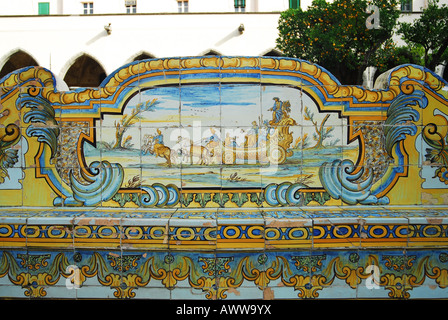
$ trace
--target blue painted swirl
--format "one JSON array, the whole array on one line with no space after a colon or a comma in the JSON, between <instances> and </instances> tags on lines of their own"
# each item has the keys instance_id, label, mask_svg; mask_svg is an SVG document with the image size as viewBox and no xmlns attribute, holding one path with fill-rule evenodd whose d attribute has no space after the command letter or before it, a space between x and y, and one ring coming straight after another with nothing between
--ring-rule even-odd
<instances>
[{"instance_id":1,"label":"blue painted swirl","mask_svg":"<svg viewBox=\"0 0 448 320\"><path fill-rule=\"evenodd\" d=\"M295 205L299 205L303 204L303 197L299 190L307 187L303 184L299 183L282 182L284 183L278 184L273 183L266 186L264 191L265 201L271 206L277 206L279 205L284 206Z\"/></svg>"},{"instance_id":2,"label":"blue painted swirl","mask_svg":"<svg viewBox=\"0 0 448 320\"><path fill-rule=\"evenodd\" d=\"M360 181L357 180L364 174L364 168L355 173L355 166L351 160L335 160L331 163L324 163L319 170L319 176L323 186L333 199L340 199L346 203L351 204L385 204L389 203L389 199L387 197L379 198L371 194L370 188L371 189L374 176L370 175L364 180Z\"/></svg>"},{"instance_id":3,"label":"blue painted swirl","mask_svg":"<svg viewBox=\"0 0 448 320\"><path fill-rule=\"evenodd\" d=\"M275 206L279 205L279 201L277 199L276 192L277 184L276 184L273 183L266 186L264 192L265 197L265 201L271 206Z\"/></svg>"},{"instance_id":4,"label":"blue painted swirl","mask_svg":"<svg viewBox=\"0 0 448 320\"><path fill-rule=\"evenodd\" d=\"M170 184L166 186L166 188L168 192L168 201L167 201L165 206L170 207L175 206L180 200L180 194L179 190L176 185L172 184Z\"/></svg>"},{"instance_id":5,"label":"blue painted swirl","mask_svg":"<svg viewBox=\"0 0 448 320\"><path fill-rule=\"evenodd\" d=\"M140 205L143 207L153 207L157 205L159 201L159 194L155 187L149 186L142 186L141 189L143 192L140 196Z\"/></svg>"},{"instance_id":6,"label":"blue painted swirl","mask_svg":"<svg viewBox=\"0 0 448 320\"><path fill-rule=\"evenodd\" d=\"M81 172L84 179L89 182L88 184L82 183L76 180L71 171L70 176L71 188L73 192L73 197L76 201L81 203L85 206L93 206L105 201L110 200L118 191L122 183L124 176L124 171L121 165L117 163L112 164L107 161L93 161L88 168L92 175L88 175L82 172ZM71 203L73 199L67 199Z\"/></svg>"},{"instance_id":7,"label":"blue painted swirl","mask_svg":"<svg viewBox=\"0 0 448 320\"><path fill-rule=\"evenodd\" d=\"M171 207L177 204L180 200L180 193L176 185L170 184L166 186L160 183L156 183L150 186L146 185L139 188L143 191L140 197L140 205L143 207L152 207L156 206L161 208L166 207Z\"/></svg>"}]
</instances>

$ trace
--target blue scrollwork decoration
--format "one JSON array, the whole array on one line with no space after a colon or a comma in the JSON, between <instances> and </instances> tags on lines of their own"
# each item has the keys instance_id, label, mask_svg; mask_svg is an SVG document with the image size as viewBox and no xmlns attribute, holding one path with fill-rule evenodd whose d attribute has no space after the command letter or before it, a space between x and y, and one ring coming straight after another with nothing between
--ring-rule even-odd
<instances>
[{"instance_id":1,"label":"blue scrollwork decoration","mask_svg":"<svg viewBox=\"0 0 448 320\"><path fill-rule=\"evenodd\" d=\"M279 206L277 205L285 206L290 205L294 206L303 205L304 201L303 196L300 192L301 189L306 188L306 185L300 183L296 183L284 182L280 184L273 183L266 186L264 193L265 201L271 206Z\"/></svg>"},{"instance_id":2,"label":"blue scrollwork decoration","mask_svg":"<svg viewBox=\"0 0 448 320\"><path fill-rule=\"evenodd\" d=\"M362 168L356 172L356 168L352 161L346 159L344 160L335 160L331 163L324 163L319 170L319 177L324 187L333 199L340 199L345 202L353 205L358 203L363 204L388 204L390 200L386 197L378 198L371 193L371 189L374 175L370 174L364 180L358 180L364 175L364 168Z\"/></svg>"},{"instance_id":3,"label":"blue scrollwork decoration","mask_svg":"<svg viewBox=\"0 0 448 320\"><path fill-rule=\"evenodd\" d=\"M46 144L51 148L51 158L55 158L57 151L57 140L60 132L58 123L55 118L55 112L51 104L46 100L38 96L32 96L28 94L23 94L18 101L21 108L29 108L30 110L25 113L23 117L23 121L30 124L25 133L30 137L37 137L37 140Z\"/></svg>"},{"instance_id":4,"label":"blue scrollwork decoration","mask_svg":"<svg viewBox=\"0 0 448 320\"><path fill-rule=\"evenodd\" d=\"M392 156L393 147L400 141L405 139L407 135L415 135L417 132L417 127L413 122L419 121L419 112L415 108L419 107L422 108L426 108L428 101L423 92L417 89L414 93L407 95L402 95L396 98L389 106L386 119L384 124L385 148L388 154Z\"/></svg>"},{"instance_id":5,"label":"blue scrollwork decoration","mask_svg":"<svg viewBox=\"0 0 448 320\"><path fill-rule=\"evenodd\" d=\"M124 175L124 171L121 165L117 163L112 164L107 161L93 161L88 168L92 175L81 172L84 179L90 183L84 184L75 179L72 172L70 175L71 188L73 192L73 199L67 199L66 204L71 203L75 200L85 206L93 206L105 201L110 200L118 191L123 181Z\"/></svg>"},{"instance_id":6,"label":"blue scrollwork decoration","mask_svg":"<svg viewBox=\"0 0 448 320\"><path fill-rule=\"evenodd\" d=\"M52 180L54 184L64 196L54 199L54 205L78 206L82 205L87 206L93 206L111 199L119 189L122 183L124 176L124 171L120 164L112 164L106 161L96 161L91 163L87 170L91 174L81 171L81 174L85 181L81 182L76 179L71 171L70 176L70 186L66 187L61 185L56 172L47 172L47 176ZM58 153L58 137L60 133L59 125L56 119L56 113L49 101L39 96L39 91L34 88L30 88L27 93L23 93L18 101L18 107L23 110L28 109L23 116L23 121L30 124L26 130L27 137L36 137L38 141L43 143L49 146L51 150L50 159L56 158ZM39 161L44 166L44 152Z\"/></svg>"},{"instance_id":7,"label":"blue scrollwork decoration","mask_svg":"<svg viewBox=\"0 0 448 320\"><path fill-rule=\"evenodd\" d=\"M340 199L347 204L389 204L389 198L385 196L377 197L378 192L385 189L385 184L393 183L394 179L383 179L381 185L374 189L373 188L374 181L372 172L365 174L365 168L357 168L351 160L336 160L330 163L327 162L323 163L319 171L319 177L323 186L333 199ZM387 118L384 123L384 141L385 149L391 158L396 158L398 166L405 166L404 157L408 156L399 148L395 147L401 141L405 139L409 135L414 136L417 132L417 127L413 122L419 121L419 111L415 108L426 108L428 101L421 90L415 90L414 93L401 95L394 99L390 105L387 112ZM403 170L393 170L393 175Z\"/></svg>"},{"instance_id":8,"label":"blue scrollwork decoration","mask_svg":"<svg viewBox=\"0 0 448 320\"><path fill-rule=\"evenodd\" d=\"M159 183L155 183L149 187L149 185L141 186L140 188L142 192L140 196L140 205L143 207L171 207L175 205L179 202L180 198L179 191L177 187L173 184L165 185Z\"/></svg>"}]
</instances>

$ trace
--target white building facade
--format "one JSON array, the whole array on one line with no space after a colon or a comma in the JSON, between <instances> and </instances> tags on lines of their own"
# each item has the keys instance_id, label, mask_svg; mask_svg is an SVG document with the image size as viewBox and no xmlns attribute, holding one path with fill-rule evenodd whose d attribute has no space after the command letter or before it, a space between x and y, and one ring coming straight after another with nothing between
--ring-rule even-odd
<instances>
[{"instance_id":1,"label":"white building facade","mask_svg":"<svg viewBox=\"0 0 448 320\"><path fill-rule=\"evenodd\" d=\"M204 12L212 13L223 12L280 12L292 7L300 6L304 9L311 4L312 0L213 0L166 0L162 1L158 0L83 0L79 1L67 0L22 0L8 1L2 0L2 10L1 15L70 15L93 14L115 14L138 13L155 13Z\"/></svg>"}]
</instances>

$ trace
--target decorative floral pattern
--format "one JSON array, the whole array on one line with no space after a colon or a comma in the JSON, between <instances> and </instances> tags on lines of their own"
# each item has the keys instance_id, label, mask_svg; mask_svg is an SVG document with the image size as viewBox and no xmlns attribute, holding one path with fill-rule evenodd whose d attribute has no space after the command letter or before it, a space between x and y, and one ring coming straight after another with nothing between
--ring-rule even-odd
<instances>
[{"instance_id":1,"label":"decorative floral pattern","mask_svg":"<svg viewBox=\"0 0 448 320\"><path fill-rule=\"evenodd\" d=\"M296 298L315 299L332 292L332 284L337 280L341 280L346 287L346 296L351 297L358 289L358 298L367 297L375 291L375 295L393 298L408 299L412 297L414 290L434 290L442 292L448 285L448 270L444 262L432 255L419 251L411 251L411 259L399 252L390 250L382 252L374 251L368 253L332 252L325 252L318 254L277 252L273 255L262 253L227 253L227 256L212 258L200 253L177 252L129 253L122 255L92 251L76 251L76 257L73 253L65 252L46 254L35 253L31 258L26 254L3 252L0 261L0 276L9 278L12 284L22 287L23 295L34 298L48 297L52 287L58 286L62 283L77 283L79 292L88 290L91 285L99 285L112 292L114 297L124 299L144 297L139 295L154 291L154 298L163 288L173 294L187 282L194 292L200 293L203 299L223 299L234 297L238 291L250 286L258 289L261 298L266 291L274 292L272 299L283 292L279 290L282 286ZM376 266L378 270L378 289L366 289L366 282L373 274L366 271L370 266ZM31 259L33 266L18 262ZM36 268L37 260L45 262ZM87 279L95 279L98 284L93 284ZM341 290L337 289L338 297L342 299ZM71 290L69 284L66 294ZM364 288L365 292L361 293L360 288Z\"/></svg>"}]
</instances>

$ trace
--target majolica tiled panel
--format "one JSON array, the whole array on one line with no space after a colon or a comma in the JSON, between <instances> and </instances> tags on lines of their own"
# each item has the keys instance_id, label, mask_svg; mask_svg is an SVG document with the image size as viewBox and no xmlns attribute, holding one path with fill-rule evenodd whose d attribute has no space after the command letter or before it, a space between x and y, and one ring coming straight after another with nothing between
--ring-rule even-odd
<instances>
[{"instance_id":1,"label":"majolica tiled panel","mask_svg":"<svg viewBox=\"0 0 448 320\"><path fill-rule=\"evenodd\" d=\"M448 84L427 69L409 64L394 68L379 89L371 90L356 86L345 86L321 67L302 60L264 57L196 57L144 60L125 65L109 76L100 87L63 91L51 71L35 67L20 69L0 79L0 190L0 297L205 299L378 298L448 298L447 206L448 160Z\"/></svg>"}]
</instances>

